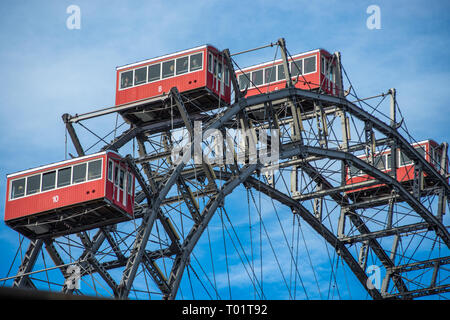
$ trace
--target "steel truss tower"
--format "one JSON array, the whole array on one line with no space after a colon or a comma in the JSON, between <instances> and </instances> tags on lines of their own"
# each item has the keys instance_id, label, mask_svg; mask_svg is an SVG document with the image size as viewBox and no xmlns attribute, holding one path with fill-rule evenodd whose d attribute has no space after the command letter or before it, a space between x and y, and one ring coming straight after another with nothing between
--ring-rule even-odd
<instances>
[{"instance_id":1,"label":"steel truss tower","mask_svg":"<svg viewBox=\"0 0 450 320\"><path fill-rule=\"evenodd\" d=\"M236 65L227 49L222 53L230 71L235 100L229 105L219 105L213 112L174 89L158 102L171 111L172 118L150 122L130 121L130 115L151 112L150 101L143 101L75 116L62 116L78 156L86 153L73 127L85 124L91 119L119 113L129 126L101 148L120 152L128 148L138 153L125 158L135 173L138 184L134 220L67 236L29 241L27 250L23 252L17 274L4 279L13 279L13 286L33 288L43 281L52 289L74 294L100 294L118 298L231 298L233 283L240 276L247 279L250 293L241 297L263 299L271 297L267 278L277 273L288 298L308 298L306 274L313 272L320 298L330 298L330 288L336 284L337 267L345 269L352 285L341 286L340 293L355 285L374 299L411 299L424 296L445 297L450 290L449 255L450 234L444 220L450 189L445 157L441 158L440 170L428 162L411 144L396 116L397 107L394 88L377 98L391 100L391 115L378 118L364 108L361 99L351 102L352 90L337 96L297 89L290 80L284 89L245 98L239 87L233 70ZM387 149L399 151L414 163L414 179L408 184L398 182L395 170L381 170L374 162L374 155ZM311 270L314 253L310 243L298 241L306 229L311 230L329 255L331 269ZM250 145L257 145L259 153L264 147L262 137L266 138L265 151L278 144L279 161L274 165L252 157ZM358 184L346 185L346 173L350 166L375 178ZM281 38L277 44L284 61L285 74L290 74L287 62L290 54ZM195 131L214 133L199 145L194 142ZM243 128L249 133L243 143L237 143L232 134ZM383 270L376 284L369 269L371 265ZM284 252L279 257L280 245L273 239L278 230L281 242L286 241ZM182 161L175 161L172 152L183 147ZM70 285L76 269L82 286ZM358 189L382 184L368 195ZM398 157L391 157L390 169L399 167ZM198 113L187 112L186 104L197 106ZM343 90L343 70L339 68L337 77ZM230 203L238 192L243 204ZM240 236L237 228L247 226L246 236ZM51 271L58 275L36 278L37 273L46 274ZM216 275L220 263L226 266L226 271ZM273 209L264 212L261 199ZM268 224L275 214L282 222ZM34 270L39 259L45 262L45 266ZM292 221L290 233L284 226L285 221ZM241 261L240 269L231 263L232 259ZM213 153L217 162L206 159ZM341 67L339 52L334 55ZM320 279L331 279L324 286ZM180 144L182 136L187 144ZM360 158L365 153L367 162ZM306 249L300 258L298 252Z\"/></svg>"}]
</instances>

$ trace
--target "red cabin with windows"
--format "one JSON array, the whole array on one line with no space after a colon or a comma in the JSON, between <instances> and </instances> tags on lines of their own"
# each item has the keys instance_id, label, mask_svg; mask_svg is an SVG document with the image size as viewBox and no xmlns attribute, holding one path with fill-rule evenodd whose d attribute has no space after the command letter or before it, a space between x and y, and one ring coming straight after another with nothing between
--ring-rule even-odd
<instances>
[{"instance_id":1,"label":"red cabin with windows","mask_svg":"<svg viewBox=\"0 0 450 320\"><path fill-rule=\"evenodd\" d=\"M323 93L334 95L338 95L337 78L336 69L337 71L337 63L334 56L325 50L321 49L311 51L303 53L301 53L288 58L289 68L295 87L301 89L319 91L319 87ZM246 97L250 96L282 89L286 87L286 78L283 66L283 59L276 60L252 66L236 71L236 75L238 79L240 90L245 90L247 87Z\"/></svg>"},{"instance_id":2,"label":"red cabin with windows","mask_svg":"<svg viewBox=\"0 0 450 320\"><path fill-rule=\"evenodd\" d=\"M82 231L127 220L133 218L134 202L134 187L135 179L133 174L119 155L111 150L99 153L64 161L8 175L5 211L5 223L15 230L32 239L58 236Z\"/></svg>"},{"instance_id":3,"label":"red cabin with windows","mask_svg":"<svg viewBox=\"0 0 450 320\"><path fill-rule=\"evenodd\" d=\"M192 112L199 111L195 104L200 105L204 108L211 109L216 108L220 105L229 104L231 95L230 84L230 74L225 62L225 58L220 51L209 44L191 49L122 66L117 68L116 89L116 106L127 104L138 101L149 102L143 109L129 111L125 117L132 122L147 122L158 119L170 118L170 112L162 102L173 86L177 87L178 91L192 103L186 103L186 109Z\"/></svg>"},{"instance_id":4,"label":"red cabin with windows","mask_svg":"<svg viewBox=\"0 0 450 320\"><path fill-rule=\"evenodd\" d=\"M439 173L441 170L442 148L439 144L432 140L422 141L411 145L430 163L435 167ZM406 186L414 180L414 171L415 167L413 161L406 156L401 150L397 150L396 154L397 164L397 169L396 176L398 181L406 185ZM375 179L364 172L353 166L350 166L346 171L346 184L349 185L372 181ZM392 153L390 148L385 151L374 155L373 159L375 167L381 171L387 173L391 173L391 161ZM356 198L369 196L375 193L379 196L382 192L382 188L386 188L386 185L380 184L373 184L365 187L356 188L346 192L346 194L355 196ZM423 173L424 179L424 186L429 186L433 185L433 181L428 180L426 173ZM357 157L367 162L366 155ZM445 170L446 174L448 171L448 161L446 161Z\"/></svg>"}]
</instances>

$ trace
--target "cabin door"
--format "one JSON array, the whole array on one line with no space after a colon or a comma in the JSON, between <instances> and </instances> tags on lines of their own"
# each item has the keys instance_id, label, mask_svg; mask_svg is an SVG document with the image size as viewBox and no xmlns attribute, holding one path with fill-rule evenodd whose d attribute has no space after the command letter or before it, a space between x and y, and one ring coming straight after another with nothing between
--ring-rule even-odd
<instances>
[{"instance_id":1,"label":"cabin door","mask_svg":"<svg viewBox=\"0 0 450 320\"><path fill-rule=\"evenodd\" d=\"M114 162L114 174L113 195L113 200L116 205L122 206L126 206L126 185L125 170L120 166L119 162Z\"/></svg>"},{"instance_id":2,"label":"cabin door","mask_svg":"<svg viewBox=\"0 0 450 320\"><path fill-rule=\"evenodd\" d=\"M223 96L224 94L224 70L223 59L214 56L213 61L213 71L214 75L213 80L213 88L218 95Z\"/></svg>"},{"instance_id":3,"label":"cabin door","mask_svg":"<svg viewBox=\"0 0 450 320\"><path fill-rule=\"evenodd\" d=\"M114 175L113 194L113 200L115 204L120 203L120 193L119 182L120 178L119 174L120 170L119 171L120 167L118 162L114 161Z\"/></svg>"},{"instance_id":4,"label":"cabin door","mask_svg":"<svg viewBox=\"0 0 450 320\"><path fill-rule=\"evenodd\" d=\"M123 173L123 189L121 190L122 194L122 202L124 207L128 206L127 205L127 185L128 181L126 171L125 172L122 168L121 170Z\"/></svg>"},{"instance_id":5,"label":"cabin door","mask_svg":"<svg viewBox=\"0 0 450 320\"><path fill-rule=\"evenodd\" d=\"M218 92L220 97L224 95L224 69L223 58L219 60L218 65L218 86L216 89Z\"/></svg>"},{"instance_id":6,"label":"cabin door","mask_svg":"<svg viewBox=\"0 0 450 320\"><path fill-rule=\"evenodd\" d=\"M121 206L125 206L126 204L126 198L125 187L126 181L125 172L124 168L119 165L118 172L119 175L117 193L117 201Z\"/></svg>"},{"instance_id":7,"label":"cabin door","mask_svg":"<svg viewBox=\"0 0 450 320\"><path fill-rule=\"evenodd\" d=\"M222 75L222 79L220 81L220 96L224 96L225 92L223 74Z\"/></svg>"}]
</instances>

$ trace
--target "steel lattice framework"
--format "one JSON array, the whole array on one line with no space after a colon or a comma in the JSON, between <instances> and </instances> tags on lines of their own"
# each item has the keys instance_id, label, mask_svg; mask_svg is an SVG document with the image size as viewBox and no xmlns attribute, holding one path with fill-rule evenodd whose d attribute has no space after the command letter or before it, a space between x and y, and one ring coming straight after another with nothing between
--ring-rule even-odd
<instances>
[{"instance_id":1,"label":"steel lattice framework","mask_svg":"<svg viewBox=\"0 0 450 320\"><path fill-rule=\"evenodd\" d=\"M187 113L185 105L196 103L174 89L158 102L172 111L172 118L148 123L127 122L130 126L101 149L119 150L136 143L137 155L127 155L126 160L135 173L139 187L136 192L135 220L69 236L30 241L14 280L13 286L36 288L33 269L38 258L45 255L56 265L50 269L59 272L60 288L65 293L83 294L82 290L70 286L70 266L78 265L82 279L97 279L87 288L99 287L113 297L124 299L143 294L175 299L184 280L206 279L202 286L210 298L220 298L221 294L215 278L211 253L211 265L200 264L192 251L200 246L208 247L202 239L210 238L209 226L215 216L225 226L231 215L227 200L234 191L239 190L251 203L255 192L291 212L289 219L294 219L292 238L299 233L300 221L322 238L373 299L399 298L409 299L430 295L443 298L450 289L448 266L450 235L443 221L450 189L444 156L439 172L411 146L411 141L402 134L396 118L395 90L389 90L382 98L389 97L392 106L388 124L362 108L361 99L351 103L341 90L341 97L298 89L289 80L284 89L245 98L239 89L230 52L224 49L223 54L229 69L234 90L234 103L210 111L197 104L199 112ZM226 136L226 141L233 141L227 134L243 128L249 130L247 145L255 144L264 132L269 132L267 145L279 144L279 161L275 168L259 160L252 162L244 152L244 161L237 161L241 154L227 144L219 154L231 155L232 163L210 163L205 152L199 162L192 159L197 147L192 139L197 129L203 132L220 132ZM73 125L118 112L125 120L129 114L150 112L154 98L76 116L64 115L63 119L78 155L85 153ZM373 155L386 149L401 150L415 165L414 180L409 184L399 183L394 172L386 173L373 165ZM255 298L270 298L263 288L262 255L259 270L253 258L257 251L238 241L232 243L242 263ZM375 178L357 185L347 185L345 171L351 165ZM302 282L302 265L294 253L293 245L286 250L294 282ZM365 197L353 198L346 192L374 184L383 184L379 191ZM366 270L369 264L381 267L385 270L381 285L373 286ZM170 154L179 144L175 131L188 140L181 161L174 161ZM275 257L290 298L296 298L282 263ZM283 40L277 42L284 61L285 74L289 74L287 63L289 54ZM265 231L270 248L275 249L262 219L259 238ZM229 223L222 231L232 237L235 228ZM398 166L396 157L391 157L391 169ZM337 71L342 89L343 83L342 69ZM250 231L256 233L254 221L249 223ZM364 161L357 156L365 153L370 160ZM433 183L423 184L424 174ZM213 149L207 141L201 149ZM201 129L195 126L193 121L201 121ZM273 129L277 129L278 136L270 135ZM255 203L260 219L262 214Z\"/></svg>"}]
</instances>

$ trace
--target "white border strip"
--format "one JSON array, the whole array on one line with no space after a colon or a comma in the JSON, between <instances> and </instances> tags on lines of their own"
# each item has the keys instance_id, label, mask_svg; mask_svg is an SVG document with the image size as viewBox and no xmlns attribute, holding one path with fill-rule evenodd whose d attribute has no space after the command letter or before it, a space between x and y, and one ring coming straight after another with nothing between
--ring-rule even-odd
<instances>
[{"instance_id":1,"label":"white border strip","mask_svg":"<svg viewBox=\"0 0 450 320\"><path fill-rule=\"evenodd\" d=\"M62 165L74 162L79 161L93 157L106 154L109 153L113 153L121 157L121 155L111 150L106 150L108 151L105 151L93 154L62 161L34 168L29 169L22 171L6 175L8 179L16 176L24 174L42 170L56 166Z\"/></svg>"},{"instance_id":2,"label":"white border strip","mask_svg":"<svg viewBox=\"0 0 450 320\"><path fill-rule=\"evenodd\" d=\"M236 70L236 74L241 74L250 69L262 67L267 66L281 62L282 62L282 59L281 58L276 60L262 63L243 68L239 70ZM306 55L319 52L321 50L325 50L323 49L316 49L314 50L302 53L297 54L292 56L292 60L290 56L288 59L289 63L290 62L296 58Z\"/></svg>"},{"instance_id":3,"label":"white border strip","mask_svg":"<svg viewBox=\"0 0 450 320\"><path fill-rule=\"evenodd\" d=\"M208 44L197 47L180 51L166 55L161 56L133 63L117 67L116 66L116 70L121 70L127 68L132 67L143 64L149 63L155 61L172 57L180 54L184 54L189 52L206 48L211 45Z\"/></svg>"}]
</instances>

